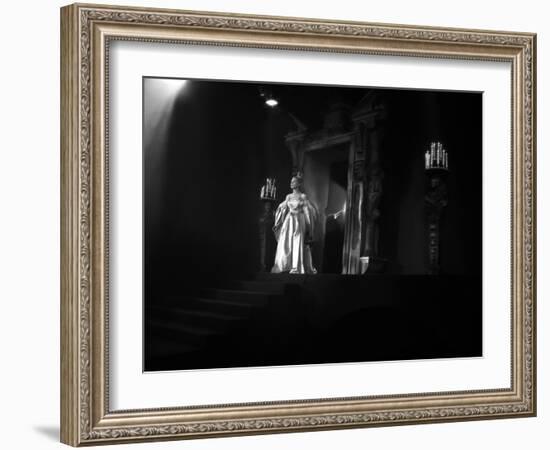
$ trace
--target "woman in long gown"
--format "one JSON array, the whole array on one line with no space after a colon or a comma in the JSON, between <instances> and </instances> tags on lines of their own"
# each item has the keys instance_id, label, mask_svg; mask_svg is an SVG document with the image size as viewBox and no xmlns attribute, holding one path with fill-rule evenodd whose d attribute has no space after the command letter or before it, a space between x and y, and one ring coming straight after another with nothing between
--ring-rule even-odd
<instances>
[{"instance_id":1,"label":"woman in long gown","mask_svg":"<svg viewBox=\"0 0 550 450\"><path fill-rule=\"evenodd\" d=\"M312 263L311 251L315 222L317 218L316 208L302 191L302 179L299 175L292 178L290 186L292 191L278 207L275 214L275 223L273 227L277 241L277 246L274 265L271 273L312 274L318 273Z\"/></svg>"}]
</instances>

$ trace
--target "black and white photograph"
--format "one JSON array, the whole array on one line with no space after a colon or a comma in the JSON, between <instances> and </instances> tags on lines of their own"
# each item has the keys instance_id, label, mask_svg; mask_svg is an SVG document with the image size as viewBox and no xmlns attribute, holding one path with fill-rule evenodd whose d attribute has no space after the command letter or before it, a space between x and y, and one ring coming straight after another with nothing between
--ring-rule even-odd
<instances>
[{"instance_id":1,"label":"black and white photograph","mask_svg":"<svg viewBox=\"0 0 550 450\"><path fill-rule=\"evenodd\" d=\"M228 80L143 77L143 368L145 372L184 370L482 357L482 119L483 97L482 92L400 89L385 87L290 84Z\"/></svg>"},{"instance_id":2,"label":"black and white photograph","mask_svg":"<svg viewBox=\"0 0 550 450\"><path fill-rule=\"evenodd\" d=\"M47 435L52 445L84 446L143 443L162 449L179 439L194 447L313 448L415 447L461 449L488 442L505 449L523 448L543 432L539 406L545 395L537 380L546 360L536 353L546 329L537 325L543 314L537 272L544 249L537 237L546 217L537 215L537 179L545 152L537 152L541 58L542 8L527 4L523 9L474 3L453 9L426 2L309 4L305 2L204 2L132 5L74 4L53 8L39 4L43 39L28 41L13 74L24 83L6 83L11 115L23 118L6 147L7 200L26 191L28 198L4 224L23 234L4 233L13 251L8 268L21 266L21 277L8 277L7 303L22 310L8 315L7 336L21 330L29 339L5 339L15 382L28 379L24 390L12 389L7 410L36 419L34 432L10 427L16 443L39 442ZM52 114L51 102L34 101L47 106L30 127L28 102L21 101L31 85L38 99L52 95L60 114ZM36 272L33 239L52 249ZM29 314L31 303L17 296L29 288L39 313ZM54 155L43 147L48 135L60 142ZM57 307L44 307L43 294L55 291ZM49 81L41 59L21 57L38 54L53 64ZM45 199L52 173L57 179L50 205ZM45 350L52 335L58 356ZM45 239L48 220L58 234ZM60 58L48 58L46 40Z\"/></svg>"}]
</instances>

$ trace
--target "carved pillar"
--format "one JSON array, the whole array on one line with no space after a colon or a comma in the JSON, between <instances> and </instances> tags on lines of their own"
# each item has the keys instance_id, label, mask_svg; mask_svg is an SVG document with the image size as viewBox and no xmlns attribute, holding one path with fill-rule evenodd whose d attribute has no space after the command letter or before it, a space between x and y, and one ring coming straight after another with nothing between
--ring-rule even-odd
<instances>
[{"instance_id":1,"label":"carved pillar","mask_svg":"<svg viewBox=\"0 0 550 450\"><path fill-rule=\"evenodd\" d=\"M359 241L359 248L355 249L354 259L358 260L353 273L378 272L383 271L385 264L385 260L379 256L379 218L381 213L379 207L383 192L383 183L384 173L380 164L380 156L382 145L383 131L383 123L386 116L385 108L377 103L377 97L367 96L362 106L357 110L353 116L357 137L361 150L358 154L363 164L361 174L362 195L359 215L360 219Z\"/></svg>"},{"instance_id":2,"label":"carved pillar","mask_svg":"<svg viewBox=\"0 0 550 450\"><path fill-rule=\"evenodd\" d=\"M448 204L446 178L448 173L447 170L441 169L426 169L427 183L427 192L425 198L427 222L428 234L428 269L430 274L440 274L440 223L443 211Z\"/></svg>"},{"instance_id":3,"label":"carved pillar","mask_svg":"<svg viewBox=\"0 0 550 450\"><path fill-rule=\"evenodd\" d=\"M361 265L360 260L360 256L362 241L362 216L364 192L365 164L365 146L366 136L364 123L355 120L354 125L354 132L350 147L348 175L348 187L345 230L344 235L343 262L342 274L359 274Z\"/></svg>"},{"instance_id":4,"label":"carved pillar","mask_svg":"<svg viewBox=\"0 0 550 450\"><path fill-rule=\"evenodd\" d=\"M365 225L364 232L364 245L361 257L362 267L362 273L367 272L382 272L385 268L386 259L380 257L379 245L380 233L379 224L379 220L381 213L380 208L380 204L383 193L383 184L384 172L380 164L380 154L384 130L383 129L383 123L378 115L373 118L372 127L368 129L369 135L369 156L366 171L366 177L368 181L364 205L364 221Z\"/></svg>"},{"instance_id":5,"label":"carved pillar","mask_svg":"<svg viewBox=\"0 0 550 450\"><path fill-rule=\"evenodd\" d=\"M364 246L362 256L367 256L374 257L378 256L378 220L380 216L379 206L383 191L383 184L382 182L384 175L379 163L379 131L372 129L369 134L370 148L370 156L366 170L368 183L367 186L367 193L364 206L365 226L365 235Z\"/></svg>"},{"instance_id":6,"label":"carved pillar","mask_svg":"<svg viewBox=\"0 0 550 450\"><path fill-rule=\"evenodd\" d=\"M274 214L276 199L262 199L262 211L260 215L259 222L260 252L260 271L263 272L270 271L272 264L273 266L275 251L275 238L273 233L274 219Z\"/></svg>"}]
</instances>

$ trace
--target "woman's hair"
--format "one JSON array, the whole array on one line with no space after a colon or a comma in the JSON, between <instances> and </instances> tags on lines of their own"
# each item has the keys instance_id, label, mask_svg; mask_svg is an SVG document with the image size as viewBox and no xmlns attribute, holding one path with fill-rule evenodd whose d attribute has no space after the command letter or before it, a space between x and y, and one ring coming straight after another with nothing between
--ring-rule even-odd
<instances>
[{"instance_id":1,"label":"woman's hair","mask_svg":"<svg viewBox=\"0 0 550 450\"><path fill-rule=\"evenodd\" d=\"M304 185L303 184L303 176L299 173L292 177L292 179L296 179L300 186Z\"/></svg>"}]
</instances>

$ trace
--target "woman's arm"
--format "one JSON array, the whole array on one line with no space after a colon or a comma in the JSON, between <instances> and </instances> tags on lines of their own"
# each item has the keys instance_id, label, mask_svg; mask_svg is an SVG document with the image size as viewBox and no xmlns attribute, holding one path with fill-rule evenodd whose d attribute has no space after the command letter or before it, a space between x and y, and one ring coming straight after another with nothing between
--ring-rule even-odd
<instances>
[{"instance_id":1,"label":"woman's arm","mask_svg":"<svg viewBox=\"0 0 550 450\"><path fill-rule=\"evenodd\" d=\"M302 199L304 203L304 212L306 220L306 230L307 240L313 240L314 236L315 227L318 216L317 207L307 198L306 194L302 194Z\"/></svg>"},{"instance_id":2,"label":"woman's arm","mask_svg":"<svg viewBox=\"0 0 550 450\"><path fill-rule=\"evenodd\" d=\"M278 241L280 233L281 228L284 220L288 212L288 204L287 206L288 195L284 201L280 203L275 212L275 219L273 229L275 236L276 240Z\"/></svg>"}]
</instances>

